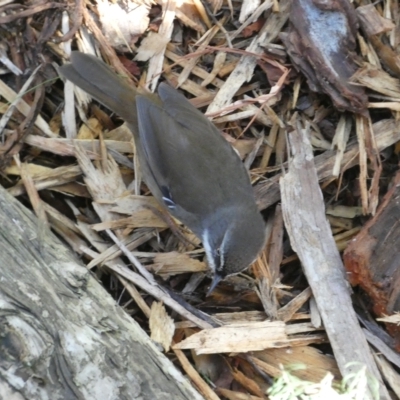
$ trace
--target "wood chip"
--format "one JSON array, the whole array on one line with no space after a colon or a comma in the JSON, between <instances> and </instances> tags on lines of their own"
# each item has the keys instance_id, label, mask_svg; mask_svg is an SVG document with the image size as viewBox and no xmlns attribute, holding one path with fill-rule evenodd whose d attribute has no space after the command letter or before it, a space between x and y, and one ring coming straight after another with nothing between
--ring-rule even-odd
<instances>
[{"instance_id":1,"label":"wood chip","mask_svg":"<svg viewBox=\"0 0 400 400\"><path fill-rule=\"evenodd\" d=\"M172 341L175 329L174 321L168 314L164 306L161 302L153 302L151 309L151 313L149 319L149 325L151 333L151 339L156 342L160 344L163 348L165 352L169 351Z\"/></svg>"},{"instance_id":2,"label":"wood chip","mask_svg":"<svg viewBox=\"0 0 400 400\"><path fill-rule=\"evenodd\" d=\"M210 329L205 329L198 333L193 335L172 347L175 349L195 349L197 354L227 353L232 352L236 353L254 351L272 347L279 347L281 342L287 339L285 331L285 324L278 321L273 322L267 321L262 322L244 323L236 323L218 328Z\"/></svg>"}]
</instances>

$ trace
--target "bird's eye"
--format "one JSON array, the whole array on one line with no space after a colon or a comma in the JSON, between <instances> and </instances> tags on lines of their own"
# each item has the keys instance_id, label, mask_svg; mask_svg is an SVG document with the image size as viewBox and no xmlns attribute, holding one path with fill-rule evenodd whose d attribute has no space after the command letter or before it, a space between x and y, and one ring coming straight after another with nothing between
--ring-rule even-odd
<instances>
[{"instance_id":1,"label":"bird's eye","mask_svg":"<svg viewBox=\"0 0 400 400\"><path fill-rule=\"evenodd\" d=\"M217 256L219 257L220 255L220 248L217 248L215 251Z\"/></svg>"}]
</instances>

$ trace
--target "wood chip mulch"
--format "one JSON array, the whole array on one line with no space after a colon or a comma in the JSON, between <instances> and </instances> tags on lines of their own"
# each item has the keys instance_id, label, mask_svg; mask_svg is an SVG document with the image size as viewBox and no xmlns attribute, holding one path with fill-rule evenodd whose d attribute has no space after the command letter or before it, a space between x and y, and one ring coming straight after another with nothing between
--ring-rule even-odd
<instances>
[{"instance_id":1,"label":"wood chip mulch","mask_svg":"<svg viewBox=\"0 0 400 400\"><path fill-rule=\"evenodd\" d=\"M178 367L184 369L205 398L264 399L273 379L280 376L283 368L302 363L306 368L293 370L294 376L317 383L329 372L336 380L358 369L350 361L362 362L381 384L381 397L400 395L400 317L400 260L399 195L400 29L399 2L386 0L368 5L364 2L296 0L232 1L213 0L165 1L24 1L0 0L0 149L1 185L36 213L42 227L51 227L80 257L120 305L157 341ZM266 220L268 241L261 255L247 272L224 280L209 297L205 297L211 278L200 241L182 225L177 236L136 172L132 135L121 120L58 76L57 67L67 62L72 49L97 55L134 84L154 90L161 80L180 89L189 100L210 118L239 153L250 173L259 206Z\"/></svg>"}]
</instances>

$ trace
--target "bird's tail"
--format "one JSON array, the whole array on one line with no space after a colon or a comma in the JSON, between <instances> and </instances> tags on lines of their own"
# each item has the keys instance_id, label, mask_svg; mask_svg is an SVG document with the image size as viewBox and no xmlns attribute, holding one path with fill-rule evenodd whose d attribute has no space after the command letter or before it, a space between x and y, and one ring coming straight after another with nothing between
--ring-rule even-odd
<instances>
[{"instance_id":1,"label":"bird's tail","mask_svg":"<svg viewBox=\"0 0 400 400\"><path fill-rule=\"evenodd\" d=\"M78 52L72 52L70 59L72 63L64 65L60 69L60 73L66 78L82 89L105 106L120 116L129 123L137 126L137 115L135 98L138 93L136 89L128 84L127 81L120 77L114 72L103 62L94 56Z\"/></svg>"}]
</instances>

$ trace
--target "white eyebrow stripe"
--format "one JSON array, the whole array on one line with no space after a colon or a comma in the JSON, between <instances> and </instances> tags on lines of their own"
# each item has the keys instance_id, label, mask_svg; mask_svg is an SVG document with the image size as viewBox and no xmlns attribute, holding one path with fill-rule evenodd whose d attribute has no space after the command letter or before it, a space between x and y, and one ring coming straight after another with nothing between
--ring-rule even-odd
<instances>
[{"instance_id":1,"label":"white eyebrow stripe","mask_svg":"<svg viewBox=\"0 0 400 400\"><path fill-rule=\"evenodd\" d=\"M220 270L223 270L224 264L224 253L222 247L220 250Z\"/></svg>"},{"instance_id":2,"label":"white eyebrow stripe","mask_svg":"<svg viewBox=\"0 0 400 400\"><path fill-rule=\"evenodd\" d=\"M220 265L221 269L223 269L224 263L225 259L224 261L225 248L224 248L227 241L228 239L229 241L229 235L230 231L228 229L225 233L223 240L221 244L220 251Z\"/></svg>"},{"instance_id":3,"label":"white eyebrow stripe","mask_svg":"<svg viewBox=\"0 0 400 400\"><path fill-rule=\"evenodd\" d=\"M213 250L209 241L209 233L207 229L205 229L202 236L202 240L203 244L206 254L208 263L213 272L215 272L216 268L213 255Z\"/></svg>"}]
</instances>

